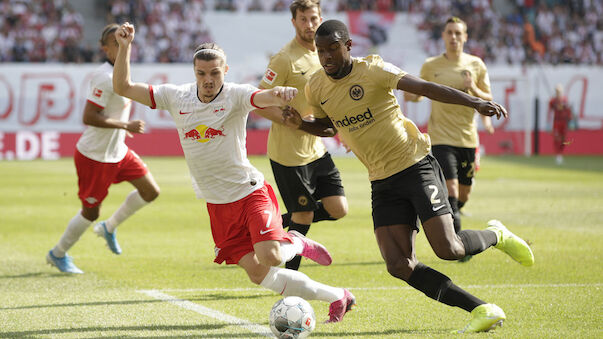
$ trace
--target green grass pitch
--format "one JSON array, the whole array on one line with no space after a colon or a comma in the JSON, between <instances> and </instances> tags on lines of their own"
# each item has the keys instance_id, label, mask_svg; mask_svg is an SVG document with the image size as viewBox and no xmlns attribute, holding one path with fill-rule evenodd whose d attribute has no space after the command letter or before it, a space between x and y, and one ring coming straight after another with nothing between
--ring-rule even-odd
<instances>
[{"instance_id":1,"label":"green grass pitch","mask_svg":"<svg viewBox=\"0 0 603 339\"><path fill-rule=\"evenodd\" d=\"M0 338L260 338L268 332L268 312L280 296L251 284L240 267L213 264L213 243L204 202L195 199L184 158L144 158L163 191L160 197L119 227L118 238L124 251L120 256L113 255L90 229L69 252L85 274L74 276L65 275L45 264L45 253L56 243L70 219L79 209L75 171L72 160L16 162L0 162ZM496 331L470 337L531 338L603 338L603 157L566 157L564 166L555 166L552 157L485 157L463 220L464 228L483 228L490 218L500 219L514 232L530 242L536 259L534 267L524 268L496 249L490 249L464 264L440 260L433 253L421 231L417 238L417 256L424 263L446 274L458 285L505 310L508 321ZM329 304L311 300L319 322L311 338L390 338L451 337L450 331L462 328L470 318L468 313L433 301L387 273L372 233L369 184L365 168L355 158L334 158L342 174L350 207L348 216L336 222L322 222L312 226L310 236L326 245L335 259L329 268L302 261L302 271L317 281L349 288L356 295L359 306L340 323L325 325ZM118 207L132 187L125 183L112 186L101 211L101 220L106 218ZM251 161L273 182L268 160L264 157L252 157Z\"/></svg>"}]
</instances>

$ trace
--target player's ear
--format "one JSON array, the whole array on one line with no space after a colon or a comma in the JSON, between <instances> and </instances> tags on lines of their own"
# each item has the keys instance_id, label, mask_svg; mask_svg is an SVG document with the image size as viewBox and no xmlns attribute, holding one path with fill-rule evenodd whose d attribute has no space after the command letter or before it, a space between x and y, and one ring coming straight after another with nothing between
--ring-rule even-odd
<instances>
[{"instance_id":1,"label":"player's ear","mask_svg":"<svg viewBox=\"0 0 603 339\"><path fill-rule=\"evenodd\" d=\"M225 64L224 70L224 74L226 74L228 72L229 68L228 64Z\"/></svg>"},{"instance_id":2,"label":"player's ear","mask_svg":"<svg viewBox=\"0 0 603 339\"><path fill-rule=\"evenodd\" d=\"M352 46L352 41L350 38L345 44L348 51L350 51Z\"/></svg>"}]
</instances>

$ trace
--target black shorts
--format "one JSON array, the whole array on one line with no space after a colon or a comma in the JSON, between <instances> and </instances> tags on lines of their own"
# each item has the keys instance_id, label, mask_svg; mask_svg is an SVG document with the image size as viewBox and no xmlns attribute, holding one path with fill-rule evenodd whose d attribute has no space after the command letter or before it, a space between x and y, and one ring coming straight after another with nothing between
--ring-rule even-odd
<instances>
[{"instance_id":1,"label":"black shorts","mask_svg":"<svg viewBox=\"0 0 603 339\"><path fill-rule=\"evenodd\" d=\"M447 180L458 178L459 183L463 185L472 185L475 171L475 148L466 148L444 145L432 145L432 151L433 155L437 160L442 169L444 176Z\"/></svg>"},{"instance_id":2,"label":"black shorts","mask_svg":"<svg viewBox=\"0 0 603 339\"><path fill-rule=\"evenodd\" d=\"M332 196L345 196L340 174L328 151L324 156L306 165L289 167L270 160L275 180L281 196L288 212L313 211L317 209L317 201L325 197Z\"/></svg>"},{"instance_id":3,"label":"black shorts","mask_svg":"<svg viewBox=\"0 0 603 339\"><path fill-rule=\"evenodd\" d=\"M428 155L412 166L385 179L371 181L372 195L372 212L374 227L402 224L409 225L418 230L417 217L423 222L435 216L444 215L452 212L448 199L448 194L444 177L438 163L433 156Z\"/></svg>"}]
</instances>

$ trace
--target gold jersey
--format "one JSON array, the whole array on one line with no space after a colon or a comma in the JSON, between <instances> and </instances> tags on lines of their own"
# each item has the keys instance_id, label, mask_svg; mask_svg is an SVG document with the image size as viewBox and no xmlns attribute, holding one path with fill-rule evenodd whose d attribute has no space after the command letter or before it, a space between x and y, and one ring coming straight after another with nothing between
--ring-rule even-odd
<instances>
[{"instance_id":1,"label":"gold jersey","mask_svg":"<svg viewBox=\"0 0 603 339\"><path fill-rule=\"evenodd\" d=\"M332 79L322 70L315 73L309 81L306 90L306 96L316 118L328 117L337 129L340 136L364 165L368 168L370 181L387 178L415 164L429 153L430 147L429 137L425 134L421 133L414 123L403 115L393 92L398 82L406 73L390 63L384 62L380 56L372 55L362 58L353 58L351 73L341 79Z\"/></svg>"},{"instance_id":2,"label":"gold jersey","mask_svg":"<svg viewBox=\"0 0 603 339\"><path fill-rule=\"evenodd\" d=\"M437 101L432 101L431 113L428 123L428 132L433 145L448 145L457 147L474 148L479 145L476 122L474 118L475 112L473 108L460 105L442 103ZM489 79L486 66L480 58L463 52L458 61L450 61L444 55L428 58L421 68L420 76L425 80L448 86L462 91L465 89L463 77L465 72L469 72L474 82L478 88L487 93L491 92Z\"/></svg>"},{"instance_id":3,"label":"gold jersey","mask_svg":"<svg viewBox=\"0 0 603 339\"><path fill-rule=\"evenodd\" d=\"M312 114L310 106L306 102L304 91L306 82L316 70L321 69L321 65L316 51L310 51L301 45L294 39L271 58L268 68L260 83L261 87L269 89L278 86L288 86L297 88L299 92L295 98L289 103L293 107L304 117ZM326 149L320 137L308 134L302 131L294 130L279 123L272 123L269 134L267 152L270 159L284 166L302 166L320 158L326 153Z\"/></svg>"}]
</instances>

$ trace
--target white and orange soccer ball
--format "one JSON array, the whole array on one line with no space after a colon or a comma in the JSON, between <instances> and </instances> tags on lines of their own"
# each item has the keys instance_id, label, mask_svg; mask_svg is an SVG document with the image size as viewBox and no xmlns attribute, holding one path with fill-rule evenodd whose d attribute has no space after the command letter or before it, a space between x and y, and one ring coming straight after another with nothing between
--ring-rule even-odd
<instances>
[{"instance_id":1,"label":"white and orange soccer ball","mask_svg":"<svg viewBox=\"0 0 603 339\"><path fill-rule=\"evenodd\" d=\"M270 328L277 338L286 339L304 338L308 337L315 327L316 321L314 311L310 304L305 300L299 297L289 296L277 301L272 307L269 318Z\"/></svg>"}]
</instances>

